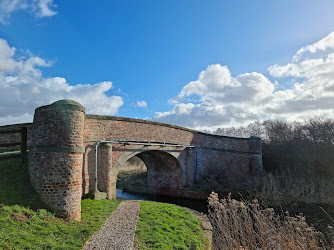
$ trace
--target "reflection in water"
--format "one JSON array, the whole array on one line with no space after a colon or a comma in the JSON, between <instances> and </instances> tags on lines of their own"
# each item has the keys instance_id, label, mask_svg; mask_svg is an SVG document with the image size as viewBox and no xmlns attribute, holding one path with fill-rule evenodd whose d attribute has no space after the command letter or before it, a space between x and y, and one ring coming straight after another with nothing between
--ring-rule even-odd
<instances>
[{"instance_id":1,"label":"reflection in water","mask_svg":"<svg viewBox=\"0 0 334 250\"><path fill-rule=\"evenodd\" d=\"M166 196L162 195L148 194L130 193L117 189L116 192L116 197L119 198L128 199L145 200L161 202L169 203L190 208L196 210L200 212L207 213L208 209L207 208L207 201L205 200L190 199L177 197Z\"/></svg>"}]
</instances>

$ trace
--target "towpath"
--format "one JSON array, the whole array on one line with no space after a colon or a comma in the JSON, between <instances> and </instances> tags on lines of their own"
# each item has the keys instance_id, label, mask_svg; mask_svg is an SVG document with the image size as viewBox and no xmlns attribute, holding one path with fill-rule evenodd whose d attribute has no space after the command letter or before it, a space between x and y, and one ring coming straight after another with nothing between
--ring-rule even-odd
<instances>
[{"instance_id":1,"label":"towpath","mask_svg":"<svg viewBox=\"0 0 334 250\"><path fill-rule=\"evenodd\" d=\"M134 235L135 231L140 208L140 201L136 200L124 200L106 221L100 230L92 236L90 240L87 242L83 248L83 250L99 249L100 250L104 249L123 250L128 250L132 249L133 245Z\"/></svg>"}]
</instances>

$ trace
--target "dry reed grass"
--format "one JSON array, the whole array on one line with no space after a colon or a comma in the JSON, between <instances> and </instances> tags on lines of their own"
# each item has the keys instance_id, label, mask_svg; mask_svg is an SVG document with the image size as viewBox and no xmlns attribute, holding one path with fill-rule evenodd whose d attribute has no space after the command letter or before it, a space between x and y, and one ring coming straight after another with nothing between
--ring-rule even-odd
<instances>
[{"instance_id":1,"label":"dry reed grass","mask_svg":"<svg viewBox=\"0 0 334 250\"><path fill-rule=\"evenodd\" d=\"M209 218L213 227L213 245L214 249L326 249L331 248L324 239L323 235L307 224L303 215L299 215L295 217L290 216L288 212L281 215L275 214L274 209L260 206L256 199L250 202L244 201L239 201L232 199L230 195L226 199L219 200L218 194L212 192L208 199L209 203Z\"/></svg>"},{"instance_id":2,"label":"dry reed grass","mask_svg":"<svg viewBox=\"0 0 334 250\"><path fill-rule=\"evenodd\" d=\"M275 171L272 173L265 173L256 179L256 188L255 195L266 203L272 206L290 205L306 203L307 204L328 204L332 205L334 202L333 198L334 196L334 182L332 178L312 178L301 171L295 170L288 169L280 171Z\"/></svg>"}]
</instances>

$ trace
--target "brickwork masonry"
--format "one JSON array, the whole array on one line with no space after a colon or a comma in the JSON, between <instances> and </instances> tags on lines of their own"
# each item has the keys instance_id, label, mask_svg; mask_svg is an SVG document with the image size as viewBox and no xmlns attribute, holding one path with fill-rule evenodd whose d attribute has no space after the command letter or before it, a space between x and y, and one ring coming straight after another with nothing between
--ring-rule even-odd
<instances>
[{"instance_id":1,"label":"brickwork masonry","mask_svg":"<svg viewBox=\"0 0 334 250\"><path fill-rule=\"evenodd\" d=\"M79 221L81 217L81 198L86 194L94 190L95 178L95 146L98 141L108 140L113 141L159 143L163 146L146 145L110 144L101 144L97 152L97 178L98 190L107 193L108 199L114 199L116 195L116 184L118 172L122 165L133 156L139 157L146 165L148 172L148 183L152 193L158 193L176 196L180 195L184 190L205 179L209 175L216 176L239 176L259 173L263 170L261 142L260 138L235 138L223 136L212 135L173 125L143 120L111 116L85 115L85 108L79 103L69 100L60 100L50 105L39 107L35 111L33 124L12 125L0 127L0 130L13 129L13 127L28 126L28 144L30 148L30 159L29 170L31 182L48 208L55 212L57 216ZM0 136L0 141L5 142L16 140L15 135ZM193 148L171 146L176 144L197 146Z\"/></svg>"},{"instance_id":2,"label":"brickwork masonry","mask_svg":"<svg viewBox=\"0 0 334 250\"><path fill-rule=\"evenodd\" d=\"M33 136L30 151L30 163L29 170L31 182L39 194L46 205L55 212L57 216L66 218L70 220L76 220L80 221L81 217L82 176L83 155L84 151L83 144L84 112L84 108L78 103L67 100L62 100L46 106L36 109L34 119L32 131Z\"/></svg>"}]
</instances>

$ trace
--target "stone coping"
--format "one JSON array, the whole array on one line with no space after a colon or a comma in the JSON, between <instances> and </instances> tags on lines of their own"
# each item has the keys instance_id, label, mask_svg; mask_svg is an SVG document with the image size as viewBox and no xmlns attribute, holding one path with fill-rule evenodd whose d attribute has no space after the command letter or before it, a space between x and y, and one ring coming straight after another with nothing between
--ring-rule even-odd
<instances>
[{"instance_id":1,"label":"stone coping","mask_svg":"<svg viewBox=\"0 0 334 250\"><path fill-rule=\"evenodd\" d=\"M166 146L181 144L183 145L181 146L194 146L196 145L184 144L183 144L178 141L170 141L152 140L139 138L135 138L117 137L100 137L96 138L88 138L84 139L84 143L103 141L108 141L127 142L132 142L149 143L166 144Z\"/></svg>"},{"instance_id":2,"label":"stone coping","mask_svg":"<svg viewBox=\"0 0 334 250\"><path fill-rule=\"evenodd\" d=\"M75 101L69 100L60 100L48 105L47 105L36 108L35 112L38 110L44 109L49 110L63 110L61 109L69 110L80 111L85 113L85 108L79 103Z\"/></svg>"},{"instance_id":3,"label":"stone coping","mask_svg":"<svg viewBox=\"0 0 334 250\"><path fill-rule=\"evenodd\" d=\"M0 126L0 130L5 129L15 128L20 127L29 127L33 125L33 123L21 123L17 124L12 124Z\"/></svg>"},{"instance_id":4,"label":"stone coping","mask_svg":"<svg viewBox=\"0 0 334 250\"><path fill-rule=\"evenodd\" d=\"M253 136L248 138L236 137L223 136L221 135L210 134L203 132L175 125L164 123L147 120L132 118L113 116L96 115L86 114L84 119L99 120L106 120L123 121L140 123L157 125L162 126L173 128L190 132L214 137L230 139L244 140L248 140L261 139L258 137Z\"/></svg>"},{"instance_id":5,"label":"stone coping","mask_svg":"<svg viewBox=\"0 0 334 250\"><path fill-rule=\"evenodd\" d=\"M162 126L169 127L186 131L199 134L215 137L220 138L232 139L241 140L258 140L261 138L254 136L252 136L248 138L238 137L223 136L221 135L210 134L203 132L186 128L180 126L169 124L158 122L152 121L133 118L122 117L114 116L94 115L89 114L85 114L85 119L95 120L105 120L124 121L142 123ZM12 124L8 125L0 126L0 129L8 127L9 128L15 126L23 127L26 126L31 126L34 124L32 123L22 123L20 124ZM46 107L48 106L43 106L39 108Z\"/></svg>"}]
</instances>

